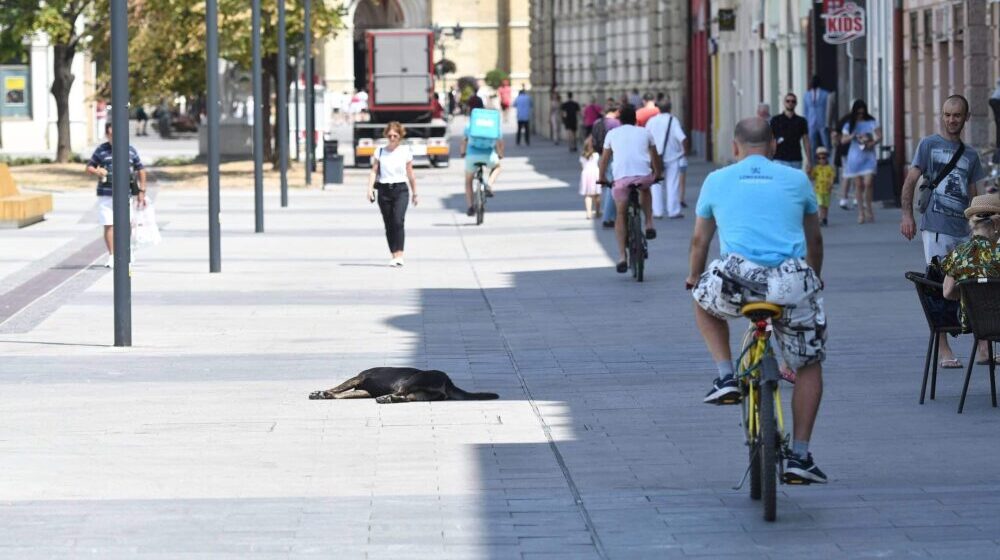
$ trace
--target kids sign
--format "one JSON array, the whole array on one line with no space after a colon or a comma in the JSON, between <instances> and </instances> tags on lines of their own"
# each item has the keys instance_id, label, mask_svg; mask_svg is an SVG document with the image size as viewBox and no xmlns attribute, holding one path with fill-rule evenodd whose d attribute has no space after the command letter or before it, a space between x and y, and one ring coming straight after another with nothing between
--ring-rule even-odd
<instances>
[{"instance_id":1,"label":"kids sign","mask_svg":"<svg viewBox=\"0 0 1000 560\"><path fill-rule=\"evenodd\" d=\"M824 0L822 17L825 22L825 31L823 37L824 41L830 44L844 44L864 36L866 26L864 9L853 2L845 2L841 0Z\"/></svg>"}]
</instances>

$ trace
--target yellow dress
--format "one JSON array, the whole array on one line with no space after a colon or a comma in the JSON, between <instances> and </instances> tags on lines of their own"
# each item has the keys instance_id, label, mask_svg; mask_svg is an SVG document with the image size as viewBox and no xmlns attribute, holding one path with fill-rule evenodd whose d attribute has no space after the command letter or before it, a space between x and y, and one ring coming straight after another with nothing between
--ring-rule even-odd
<instances>
[{"instance_id":1,"label":"yellow dress","mask_svg":"<svg viewBox=\"0 0 1000 560\"><path fill-rule=\"evenodd\" d=\"M833 182L835 177L835 171L832 165L827 164L825 165L817 165L812 168L810 174L813 183L818 205L822 207L829 207Z\"/></svg>"}]
</instances>

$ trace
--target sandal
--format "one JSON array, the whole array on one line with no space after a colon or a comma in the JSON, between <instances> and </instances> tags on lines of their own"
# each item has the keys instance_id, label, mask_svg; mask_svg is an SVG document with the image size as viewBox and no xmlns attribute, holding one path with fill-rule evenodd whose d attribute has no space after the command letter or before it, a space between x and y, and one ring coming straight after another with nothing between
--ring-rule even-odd
<instances>
[{"instance_id":1,"label":"sandal","mask_svg":"<svg viewBox=\"0 0 1000 560\"><path fill-rule=\"evenodd\" d=\"M956 358L952 358L950 359L943 359L939 361L939 368L948 369L959 369L964 368L960 360Z\"/></svg>"}]
</instances>

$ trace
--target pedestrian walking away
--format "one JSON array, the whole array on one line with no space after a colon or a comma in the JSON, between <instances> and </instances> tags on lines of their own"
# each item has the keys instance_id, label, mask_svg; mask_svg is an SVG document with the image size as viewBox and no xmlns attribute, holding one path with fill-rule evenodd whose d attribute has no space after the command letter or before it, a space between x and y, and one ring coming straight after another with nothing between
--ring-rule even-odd
<instances>
[{"instance_id":1,"label":"pedestrian walking away","mask_svg":"<svg viewBox=\"0 0 1000 560\"><path fill-rule=\"evenodd\" d=\"M577 151L577 144L578 138L577 134L581 109L580 105L573 99L573 92L568 92L566 101L560 106L562 122L567 134L567 141L569 145L569 151L573 152Z\"/></svg>"},{"instance_id":2,"label":"pedestrian walking away","mask_svg":"<svg viewBox=\"0 0 1000 560\"><path fill-rule=\"evenodd\" d=\"M592 136L585 139L582 154L579 159L581 167L579 194L584 197L585 215L588 220L593 218L595 210L598 217L602 215L601 204L601 187L598 183L600 178L599 171L599 156L594 149Z\"/></svg>"},{"instance_id":3,"label":"pedestrian walking away","mask_svg":"<svg viewBox=\"0 0 1000 560\"><path fill-rule=\"evenodd\" d=\"M844 181L853 181L858 202L858 224L875 221L872 205L873 195L873 181L877 165L876 146L881 142L882 132L878 121L868 113L867 104L862 100L856 100L852 106L851 118L841 130L840 143L850 145L844 165L843 176Z\"/></svg>"},{"instance_id":4,"label":"pedestrian walking away","mask_svg":"<svg viewBox=\"0 0 1000 560\"><path fill-rule=\"evenodd\" d=\"M675 219L683 217L681 201L680 182L680 163L685 154L685 146L686 136L678 119L670 113L671 103L667 100L663 105L667 112L660 113L654 116L647 122L646 127L654 141L657 152L663 163L663 181L655 184L651 187L653 218L662 218L665 211L668 218Z\"/></svg>"},{"instance_id":5,"label":"pedestrian walking away","mask_svg":"<svg viewBox=\"0 0 1000 560\"><path fill-rule=\"evenodd\" d=\"M590 102L583 110L583 124L584 138L591 135L594 123L602 117L603 113L601 105L597 102L597 98L592 96Z\"/></svg>"},{"instance_id":6,"label":"pedestrian walking away","mask_svg":"<svg viewBox=\"0 0 1000 560\"><path fill-rule=\"evenodd\" d=\"M823 147L830 148L828 132L830 93L821 87L821 78L815 74L803 99L804 106L803 108L808 127L808 136L810 144L813 148ZM815 153L810 152L809 156L814 163Z\"/></svg>"},{"instance_id":7,"label":"pedestrian walking away","mask_svg":"<svg viewBox=\"0 0 1000 560\"><path fill-rule=\"evenodd\" d=\"M372 167L368 178L367 199L371 202L377 201L383 220L388 247L391 254L389 267L400 267L404 265L405 217L410 199L416 207L419 202L413 164L413 156L409 146L401 143L406 134L405 128L398 122L392 121L384 128L383 135L389 143L385 146L378 148L372 157Z\"/></svg>"},{"instance_id":8,"label":"pedestrian walking away","mask_svg":"<svg viewBox=\"0 0 1000 560\"><path fill-rule=\"evenodd\" d=\"M655 97L650 92L643 95L643 104L641 108L637 108L636 114L637 126L644 127L651 118L660 113L660 111L655 102Z\"/></svg>"},{"instance_id":9,"label":"pedestrian walking away","mask_svg":"<svg viewBox=\"0 0 1000 560\"><path fill-rule=\"evenodd\" d=\"M797 169L803 169L803 148L807 157L811 152L811 146L808 134L808 125L805 119L794 112L798 102L795 93L787 93L784 99L784 110L779 114L771 118L770 125L777 145L773 160L780 164ZM804 171L809 172L809 162L806 157Z\"/></svg>"},{"instance_id":10,"label":"pedestrian walking away","mask_svg":"<svg viewBox=\"0 0 1000 560\"><path fill-rule=\"evenodd\" d=\"M921 138L902 186L901 199L902 212L900 232L908 241L916 237L917 227L914 217L914 194L918 182L922 181L918 210L921 215L920 232L923 243L925 262L929 265L935 257L943 259L959 244L969 238L969 228L965 213L973 197L979 194L986 176L976 150L967 148L960 139L969 115L969 103L962 95L951 95L942 106L941 133ZM946 337L943 333L938 340L939 368L961 368L962 364L954 355Z\"/></svg>"},{"instance_id":11,"label":"pedestrian walking away","mask_svg":"<svg viewBox=\"0 0 1000 560\"><path fill-rule=\"evenodd\" d=\"M662 177L662 161L656 150L653 139L648 130L636 125L635 109L630 105L626 105L620 111L621 125L607 133L604 140L604 149L600 159L599 176L606 177L609 165L613 165L612 174L614 178L611 194L614 200L616 209L615 229L619 252L619 260L616 266L617 273L625 273L628 269L625 250L625 217L630 185L636 184L640 186L640 200L645 219L646 228L645 237L650 240L655 238L657 233L652 222L652 205L649 191L650 185Z\"/></svg>"},{"instance_id":12,"label":"pedestrian walking away","mask_svg":"<svg viewBox=\"0 0 1000 560\"><path fill-rule=\"evenodd\" d=\"M837 174L837 180L841 187L841 197L839 201L839 207L844 210L850 210L852 202L850 188L852 181L845 180L843 177L843 169L850 146L849 144L841 144L840 140L841 136L841 131L852 118L852 114L848 113L840 118L831 132L831 143L834 151L833 162L834 167ZM853 204L857 205L857 200L855 199Z\"/></svg>"},{"instance_id":13,"label":"pedestrian walking away","mask_svg":"<svg viewBox=\"0 0 1000 560\"><path fill-rule=\"evenodd\" d=\"M826 324L822 294L823 245L814 191L805 174L769 160L777 147L768 122L753 116L738 123L732 150L737 163L711 173L704 181L696 207L696 221L691 242L690 271L685 288L692 289L697 326L716 365L717 377L703 401L710 404L738 404L739 381L735 379L727 320L741 317L741 305L762 300L785 308L781 316L772 323L785 363L797 370L792 400L793 430L791 453L784 468L787 477L805 483L824 483L828 479L813 460L808 448L822 393L822 363L825 358ZM719 235L721 257L706 267L709 250L716 231Z\"/></svg>"},{"instance_id":14,"label":"pedestrian walking away","mask_svg":"<svg viewBox=\"0 0 1000 560\"><path fill-rule=\"evenodd\" d=\"M562 102L561 97L558 93L553 92L550 97L549 120L550 136L556 145L559 145L562 132L562 119L561 112Z\"/></svg>"},{"instance_id":15,"label":"pedestrian walking away","mask_svg":"<svg viewBox=\"0 0 1000 560\"><path fill-rule=\"evenodd\" d=\"M137 129L136 136L147 136L148 132L147 128L149 117L143 106L139 105L136 111Z\"/></svg>"},{"instance_id":16,"label":"pedestrian walking away","mask_svg":"<svg viewBox=\"0 0 1000 560\"><path fill-rule=\"evenodd\" d=\"M596 120L591 134L594 148L598 155L603 155L603 145L607 133L621 125L619 119L619 107L617 103L609 99L605 112L604 118ZM613 180L611 173L613 165L609 165L606 175L602 177L603 181L602 185L601 212L603 216L602 227L611 228L615 226L615 210L614 201L611 195L611 184Z\"/></svg>"},{"instance_id":17,"label":"pedestrian walking away","mask_svg":"<svg viewBox=\"0 0 1000 560\"><path fill-rule=\"evenodd\" d=\"M517 123L516 144L520 146L523 131L525 144L530 146L530 123L532 118L533 100L523 84L518 95L513 102L516 113Z\"/></svg>"},{"instance_id":18,"label":"pedestrian walking away","mask_svg":"<svg viewBox=\"0 0 1000 560\"><path fill-rule=\"evenodd\" d=\"M113 151L112 147L113 139L112 123L108 122L104 125L107 141L98 146L87 163L86 173L99 178L96 191L98 199L99 222L103 227L104 239L108 254L104 267L112 268L114 264L113 228L114 224L112 163ZM136 199L136 205L140 208L146 207L146 187L147 173L136 149L130 145L128 150L129 154L130 195L129 207L131 213L133 195ZM130 227L131 223L125 226Z\"/></svg>"}]
</instances>

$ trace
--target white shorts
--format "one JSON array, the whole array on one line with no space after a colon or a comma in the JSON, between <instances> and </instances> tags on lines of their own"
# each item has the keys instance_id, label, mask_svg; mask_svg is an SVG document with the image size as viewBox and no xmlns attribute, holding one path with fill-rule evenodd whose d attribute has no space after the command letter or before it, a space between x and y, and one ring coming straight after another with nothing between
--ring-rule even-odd
<instances>
[{"instance_id":1,"label":"white shorts","mask_svg":"<svg viewBox=\"0 0 1000 560\"><path fill-rule=\"evenodd\" d=\"M932 258L936 256L942 259L954 249L959 244L968 240L968 236L962 237L956 237L941 233L926 231L921 231L926 264L930 264Z\"/></svg>"},{"instance_id":2,"label":"white shorts","mask_svg":"<svg viewBox=\"0 0 1000 560\"><path fill-rule=\"evenodd\" d=\"M114 223L113 200L113 196L98 196L98 203L99 223L103 226L110 226ZM130 197L129 203L130 221L132 216L132 200Z\"/></svg>"}]
</instances>

